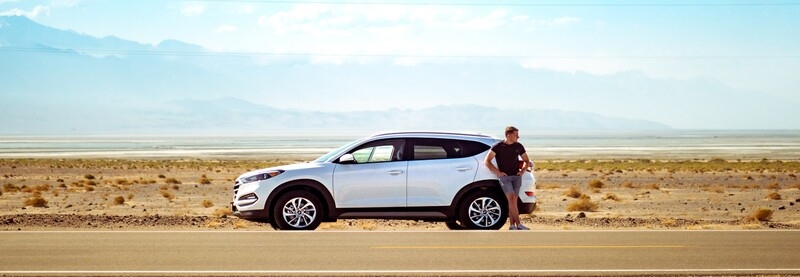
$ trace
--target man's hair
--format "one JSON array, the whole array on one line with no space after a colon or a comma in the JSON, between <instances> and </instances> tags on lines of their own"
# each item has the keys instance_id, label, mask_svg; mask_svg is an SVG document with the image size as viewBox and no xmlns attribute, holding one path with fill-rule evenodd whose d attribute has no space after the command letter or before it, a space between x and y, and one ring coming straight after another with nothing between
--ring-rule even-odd
<instances>
[{"instance_id":1,"label":"man's hair","mask_svg":"<svg viewBox=\"0 0 800 277\"><path fill-rule=\"evenodd\" d=\"M515 132L519 131L516 127L512 126L507 126L505 130L505 134L506 136Z\"/></svg>"}]
</instances>

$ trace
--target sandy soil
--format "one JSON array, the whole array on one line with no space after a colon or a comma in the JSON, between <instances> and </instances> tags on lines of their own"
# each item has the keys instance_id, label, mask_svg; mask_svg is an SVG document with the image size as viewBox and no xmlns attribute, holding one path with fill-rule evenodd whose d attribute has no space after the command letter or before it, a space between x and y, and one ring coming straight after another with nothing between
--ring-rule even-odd
<instances>
[{"instance_id":1,"label":"sandy soil","mask_svg":"<svg viewBox=\"0 0 800 277\"><path fill-rule=\"evenodd\" d=\"M3 187L0 196L0 230L213 230L228 229L251 230L272 230L269 225L241 220L230 215L229 204L233 179L241 173L257 168L294 162L286 160L254 161L174 160L133 160L75 159L57 160L35 159L0 159L0 182ZM550 161L541 161L537 170L539 206L532 214L523 216L523 223L534 229L800 229L800 181L797 177L797 164L773 163L750 170L738 165L724 169L675 169L671 166L682 163L677 161L661 163L645 168L617 169L585 161L583 168L576 168ZM341 220L333 223L325 223L317 230L446 230L445 224L414 221L360 220ZM582 194L589 197L578 210L572 210Z\"/></svg>"}]
</instances>

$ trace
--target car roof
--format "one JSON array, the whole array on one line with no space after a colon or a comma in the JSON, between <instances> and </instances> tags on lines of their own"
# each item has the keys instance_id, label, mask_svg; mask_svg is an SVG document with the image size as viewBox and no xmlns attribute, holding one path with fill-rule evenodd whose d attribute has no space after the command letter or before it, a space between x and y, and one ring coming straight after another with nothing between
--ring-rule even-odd
<instances>
[{"instance_id":1,"label":"car roof","mask_svg":"<svg viewBox=\"0 0 800 277\"><path fill-rule=\"evenodd\" d=\"M369 137L372 138L433 138L456 139L460 139L481 141L486 143L490 143L499 140L490 136L482 134L459 133L451 132L391 132L387 133L376 134Z\"/></svg>"}]
</instances>

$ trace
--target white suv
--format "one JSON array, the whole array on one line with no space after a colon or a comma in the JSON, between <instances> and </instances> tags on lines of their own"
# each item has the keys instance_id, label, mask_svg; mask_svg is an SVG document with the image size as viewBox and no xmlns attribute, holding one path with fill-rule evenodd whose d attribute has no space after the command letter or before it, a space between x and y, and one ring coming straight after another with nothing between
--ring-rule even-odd
<instances>
[{"instance_id":1,"label":"white suv","mask_svg":"<svg viewBox=\"0 0 800 277\"><path fill-rule=\"evenodd\" d=\"M381 134L354 141L311 162L261 169L243 174L236 179L231 207L236 216L253 221L268 222L278 230L314 230L323 222L333 222L339 219L363 218L380 219L409 219L445 222L450 229L500 229L507 221L508 207L497 178L483 163L492 145L502 140L483 135L419 132ZM531 213L536 206L535 179L531 172L524 174L518 204L521 215Z\"/></svg>"}]
</instances>

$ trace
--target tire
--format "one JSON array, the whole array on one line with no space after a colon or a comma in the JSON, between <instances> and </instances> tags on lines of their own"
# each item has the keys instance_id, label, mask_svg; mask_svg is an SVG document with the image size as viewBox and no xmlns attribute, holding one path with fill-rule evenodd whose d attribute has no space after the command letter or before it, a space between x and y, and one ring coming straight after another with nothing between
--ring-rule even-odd
<instances>
[{"instance_id":1,"label":"tire","mask_svg":"<svg viewBox=\"0 0 800 277\"><path fill-rule=\"evenodd\" d=\"M445 221L445 223L448 229L451 230L464 230L465 228L461 224L454 220L450 220L452 221Z\"/></svg>"},{"instance_id":2,"label":"tire","mask_svg":"<svg viewBox=\"0 0 800 277\"><path fill-rule=\"evenodd\" d=\"M505 200L500 193L495 193L489 190L481 190L470 194L465 197L458 209L459 219L465 229L494 230L500 229L506 223L508 215L508 208Z\"/></svg>"},{"instance_id":3,"label":"tire","mask_svg":"<svg viewBox=\"0 0 800 277\"><path fill-rule=\"evenodd\" d=\"M323 215L322 205L319 199L313 193L306 191L297 190L288 192L279 198L274 207L272 221L279 230L314 230L321 224Z\"/></svg>"}]
</instances>

